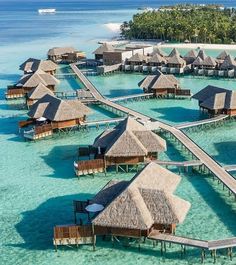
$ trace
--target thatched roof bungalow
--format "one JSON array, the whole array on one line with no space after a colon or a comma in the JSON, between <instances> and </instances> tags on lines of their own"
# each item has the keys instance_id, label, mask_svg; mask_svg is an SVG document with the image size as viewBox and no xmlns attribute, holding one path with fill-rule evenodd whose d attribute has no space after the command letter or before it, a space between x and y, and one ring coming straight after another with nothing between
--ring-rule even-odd
<instances>
[{"instance_id":1,"label":"thatched roof bungalow","mask_svg":"<svg viewBox=\"0 0 236 265\"><path fill-rule=\"evenodd\" d=\"M217 65L217 64L216 60L212 57L211 56L207 56L202 62L202 65L204 69L214 69Z\"/></svg>"},{"instance_id":2,"label":"thatched roof bungalow","mask_svg":"<svg viewBox=\"0 0 236 265\"><path fill-rule=\"evenodd\" d=\"M221 52L216 58L220 64L224 61L229 54L228 55L228 51L227 53L225 50Z\"/></svg>"},{"instance_id":3,"label":"thatched roof bungalow","mask_svg":"<svg viewBox=\"0 0 236 265\"><path fill-rule=\"evenodd\" d=\"M223 88L212 86L209 85L194 95L193 98L198 100L200 108L207 111L210 115L225 114L232 116L236 115L236 91L228 90Z\"/></svg>"},{"instance_id":4,"label":"thatched roof bungalow","mask_svg":"<svg viewBox=\"0 0 236 265\"><path fill-rule=\"evenodd\" d=\"M86 118L86 115L90 113L90 109L83 104L78 100L62 100L48 94L47 94L32 105L27 115L36 121L38 119L44 117L47 121L47 123L50 123L53 129L61 129L73 127L78 125L84 122Z\"/></svg>"},{"instance_id":5,"label":"thatched roof bungalow","mask_svg":"<svg viewBox=\"0 0 236 265\"><path fill-rule=\"evenodd\" d=\"M197 67L198 68L202 68L203 66L203 59L202 61L201 57L197 57L193 62L192 64L193 68Z\"/></svg>"},{"instance_id":6,"label":"thatched roof bungalow","mask_svg":"<svg viewBox=\"0 0 236 265\"><path fill-rule=\"evenodd\" d=\"M49 50L47 54L48 55L48 59L53 61L56 63L64 62L67 63L71 63L76 62L81 59L83 59L86 57L84 53L80 51L78 51L73 47L56 47L49 49Z\"/></svg>"},{"instance_id":7,"label":"thatched roof bungalow","mask_svg":"<svg viewBox=\"0 0 236 265\"><path fill-rule=\"evenodd\" d=\"M23 64L22 63L19 67L20 70L24 71L24 74L28 74L33 73L40 69L46 73L51 74L55 74L57 68L57 64L50 60L41 60L32 58L28 58Z\"/></svg>"},{"instance_id":8,"label":"thatched roof bungalow","mask_svg":"<svg viewBox=\"0 0 236 265\"><path fill-rule=\"evenodd\" d=\"M39 85L40 83L47 87L48 88L53 91L55 90L56 85L60 83L61 82L52 75L45 72L41 70L37 70L37 71L31 74L26 74L22 76L18 82L17 81L16 87L24 89L25 92L28 92Z\"/></svg>"},{"instance_id":9,"label":"thatched roof bungalow","mask_svg":"<svg viewBox=\"0 0 236 265\"><path fill-rule=\"evenodd\" d=\"M102 204L105 208L91 220L94 227L95 234L99 235L109 235L132 237L147 237L153 229L157 230L161 232L171 233L175 232L176 225L183 222L190 208L190 203L172 194L181 180L181 177L160 166L155 163L149 163L138 173L129 181L110 181L92 200L93 203Z\"/></svg>"},{"instance_id":10,"label":"thatched roof bungalow","mask_svg":"<svg viewBox=\"0 0 236 265\"><path fill-rule=\"evenodd\" d=\"M180 57L180 55L179 51L175 48L173 48L168 56L169 57L177 56Z\"/></svg>"},{"instance_id":11,"label":"thatched roof bungalow","mask_svg":"<svg viewBox=\"0 0 236 265\"><path fill-rule=\"evenodd\" d=\"M234 58L230 55L227 55L221 64L220 67L221 70L231 70L236 69L236 62Z\"/></svg>"},{"instance_id":12,"label":"thatched roof bungalow","mask_svg":"<svg viewBox=\"0 0 236 265\"><path fill-rule=\"evenodd\" d=\"M43 97L48 94L52 96L54 96L54 93L44 85L41 82L38 86L29 91L26 95L26 100L27 106L30 106L34 104L35 102Z\"/></svg>"},{"instance_id":13,"label":"thatched roof bungalow","mask_svg":"<svg viewBox=\"0 0 236 265\"><path fill-rule=\"evenodd\" d=\"M162 57L166 57L167 55L167 54L157 47L155 47L154 46L153 51L150 55L152 56L156 54L160 55Z\"/></svg>"},{"instance_id":14,"label":"thatched roof bungalow","mask_svg":"<svg viewBox=\"0 0 236 265\"><path fill-rule=\"evenodd\" d=\"M166 144L165 140L160 137L156 134L149 130L143 125L131 117L127 117L126 119L122 121L113 129L109 129L105 131L99 136L94 141L93 147L100 149L104 157L107 166L108 165L137 164L152 159L157 158L159 153L166 150Z\"/></svg>"},{"instance_id":15,"label":"thatched roof bungalow","mask_svg":"<svg viewBox=\"0 0 236 265\"><path fill-rule=\"evenodd\" d=\"M186 62L186 64L192 64L195 60L197 57L197 52L195 50L191 50L187 52L183 58Z\"/></svg>"},{"instance_id":16,"label":"thatched roof bungalow","mask_svg":"<svg viewBox=\"0 0 236 265\"><path fill-rule=\"evenodd\" d=\"M203 61L207 56L204 50L200 49L198 53L197 57L200 57Z\"/></svg>"},{"instance_id":17,"label":"thatched roof bungalow","mask_svg":"<svg viewBox=\"0 0 236 265\"><path fill-rule=\"evenodd\" d=\"M104 42L106 43L104 43L96 49L93 53L95 55L95 59L98 60L103 60L103 56L104 52L114 52L115 50L115 49L111 44Z\"/></svg>"},{"instance_id":18,"label":"thatched roof bungalow","mask_svg":"<svg viewBox=\"0 0 236 265\"><path fill-rule=\"evenodd\" d=\"M148 60L148 57L145 55L139 53L135 53L133 56L128 59L127 60L128 64L133 65L139 65L146 64Z\"/></svg>"},{"instance_id":19,"label":"thatched roof bungalow","mask_svg":"<svg viewBox=\"0 0 236 265\"><path fill-rule=\"evenodd\" d=\"M182 68L186 66L186 63L184 59L182 58L181 57L178 51L176 49L174 53L173 51L170 53L174 55L168 57L167 60L167 67L174 68Z\"/></svg>"},{"instance_id":20,"label":"thatched roof bungalow","mask_svg":"<svg viewBox=\"0 0 236 265\"><path fill-rule=\"evenodd\" d=\"M139 87L143 88L144 92L150 93L154 93L154 95L158 96L162 95L166 95L170 93L170 92L173 93L176 89L180 89L178 80L173 76L175 75L165 75L158 70L157 74L155 75L149 75L139 82Z\"/></svg>"},{"instance_id":21,"label":"thatched roof bungalow","mask_svg":"<svg viewBox=\"0 0 236 265\"><path fill-rule=\"evenodd\" d=\"M151 66L160 66L165 65L167 61L166 58L157 53L155 53L152 57L148 59L148 64Z\"/></svg>"}]
</instances>

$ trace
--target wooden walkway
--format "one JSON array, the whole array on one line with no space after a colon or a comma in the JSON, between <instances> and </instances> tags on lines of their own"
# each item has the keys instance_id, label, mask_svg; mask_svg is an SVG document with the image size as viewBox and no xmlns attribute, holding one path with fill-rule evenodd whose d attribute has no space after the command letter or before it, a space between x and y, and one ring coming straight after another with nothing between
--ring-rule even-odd
<instances>
[{"instance_id":1,"label":"wooden walkway","mask_svg":"<svg viewBox=\"0 0 236 265\"><path fill-rule=\"evenodd\" d=\"M228 166L223 166L224 169L228 172L236 171L236 165L226 165Z\"/></svg>"},{"instance_id":2,"label":"wooden walkway","mask_svg":"<svg viewBox=\"0 0 236 265\"><path fill-rule=\"evenodd\" d=\"M153 97L153 93L140 93L142 94L137 94L125 96L112 98L109 100L113 102L123 101L135 99L149 99Z\"/></svg>"},{"instance_id":3,"label":"wooden walkway","mask_svg":"<svg viewBox=\"0 0 236 265\"><path fill-rule=\"evenodd\" d=\"M196 121L185 123L180 124L176 126L175 127L175 128L180 129L182 129L194 127L208 124L214 123L225 120L227 117L228 119L228 115L223 115L224 114L211 118L198 121Z\"/></svg>"},{"instance_id":4,"label":"wooden walkway","mask_svg":"<svg viewBox=\"0 0 236 265\"><path fill-rule=\"evenodd\" d=\"M183 161L167 161L155 160L152 162L154 162L160 165L169 166L186 167L202 166L200 165L204 164L199 160Z\"/></svg>"},{"instance_id":5,"label":"wooden walkway","mask_svg":"<svg viewBox=\"0 0 236 265\"><path fill-rule=\"evenodd\" d=\"M213 250L224 249L229 248L236 247L236 237L226 239L218 240L207 241L203 240L195 239L179 236L168 234L161 233L157 230L153 230L148 236L148 239L170 243L177 244L184 246L195 247L202 249Z\"/></svg>"},{"instance_id":6,"label":"wooden walkway","mask_svg":"<svg viewBox=\"0 0 236 265\"><path fill-rule=\"evenodd\" d=\"M124 120L124 118L113 118L115 119L111 119L96 121L88 121L84 122L82 126L94 126L103 125L116 124Z\"/></svg>"},{"instance_id":7,"label":"wooden walkway","mask_svg":"<svg viewBox=\"0 0 236 265\"><path fill-rule=\"evenodd\" d=\"M196 159L202 162L203 166L208 169L209 173L211 173L221 181L225 187L226 187L234 194L236 200L236 180L218 163L194 142L182 131L180 129L164 123L165 122L158 121L158 128L168 132L174 136L185 148L191 152ZM151 121L155 121L148 116L135 111L104 98L98 91L94 85L85 77L75 64L71 64L70 66L84 85L93 95L100 103L105 105L112 109L116 110L139 119L144 123L150 122Z\"/></svg>"}]
</instances>

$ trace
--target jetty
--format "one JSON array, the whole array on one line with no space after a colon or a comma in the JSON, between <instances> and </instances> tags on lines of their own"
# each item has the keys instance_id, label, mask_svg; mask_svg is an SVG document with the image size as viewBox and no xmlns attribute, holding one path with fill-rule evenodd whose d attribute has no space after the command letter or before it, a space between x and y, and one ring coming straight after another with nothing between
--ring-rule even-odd
<instances>
[{"instance_id":1,"label":"jetty","mask_svg":"<svg viewBox=\"0 0 236 265\"><path fill-rule=\"evenodd\" d=\"M88 121L84 122L82 126L91 127L96 126L98 128L100 126L105 125L107 126L117 124L125 119L123 118L112 118L114 119L110 119L95 121Z\"/></svg>"},{"instance_id":2,"label":"jetty","mask_svg":"<svg viewBox=\"0 0 236 265\"><path fill-rule=\"evenodd\" d=\"M226 115L220 114L222 115L218 115L218 116L207 119L196 121L184 123L180 124L174 127L181 130L182 129L190 128L200 126L211 124L215 124L220 121L223 121L229 117L230 116Z\"/></svg>"},{"instance_id":3,"label":"jetty","mask_svg":"<svg viewBox=\"0 0 236 265\"><path fill-rule=\"evenodd\" d=\"M203 263L206 256L205 250L206 251L207 250L211 251L211 255L214 260L214 264L216 261L216 251L220 249L226 249L228 250L227 254L230 258L232 261L232 248L236 246L236 237L226 239L214 240L207 241L205 240L194 239L186 237L178 236L170 234L162 233L156 230L154 230L148 235L148 239L159 242L161 242L161 254L163 255L164 252L166 252L166 243L173 244L181 245L181 250L183 254L185 254L187 245L189 247L199 248L201 251L201 260Z\"/></svg>"},{"instance_id":4,"label":"jetty","mask_svg":"<svg viewBox=\"0 0 236 265\"><path fill-rule=\"evenodd\" d=\"M153 98L153 93L140 93L142 94L127 95L129 96L115 97L110 99L110 101L115 102L126 101L131 100L148 99Z\"/></svg>"},{"instance_id":5,"label":"jetty","mask_svg":"<svg viewBox=\"0 0 236 265\"><path fill-rule=\"evenodd\" d=\"M229 174L226 170L209 155L199 146L192 140L182 131L178 128L172 126L158 120L158 123L154 122L155 126L150 126L150 130L161 130L168 133L177 139L192 155L196 159L202 162L203 169L210 173L215 177L221 182L223 183L223 187L227 187L229 191L229 194L234 194L236 201L236 181L233 176ZM75 64L70 64L70 66L74 72L83 84L93 95L100 103L109 109L114 112L114 110L118 113L122 113L128 115L130 115L138 119L144 123L151 123L155 120L148 116L120 105L105 98L101 94L96 88L83 74L78 68ZM222 117L223 119L226 117Z\"/></svg>"}]
</instances>

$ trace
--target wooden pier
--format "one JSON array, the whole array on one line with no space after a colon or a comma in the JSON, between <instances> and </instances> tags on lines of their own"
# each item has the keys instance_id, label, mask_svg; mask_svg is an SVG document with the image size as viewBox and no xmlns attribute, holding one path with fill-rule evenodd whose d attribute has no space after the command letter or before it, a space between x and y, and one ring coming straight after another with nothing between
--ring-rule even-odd
<instances>
[{"instance_id":1,"label":"wooden pier","mask_svg":"<svg viewBox=\"0 0 236 265\"><path fill-rule=\"evenodd\" d=\"M227 254L230 258L232 261L232 248L236 246L236 237L225 239L206 241L204 240L194 239L186 237L178 236L170 234L161 233L157 230L153 230L148 236L148 239L159 242L161 242L161 254L163 255L164 252L166 252L166 243L173 244L181 245L181 254L185 254L186 252L186 247L190 247L199 248L201 251L201 260L203 264L205 257L206 259L206 250L211 251L211 255L213 258L215 264L216 260L216 251L220 249L228 249Z\"/></svg>"},{"instance_id":2,"label":"wooden pier","mask_svg":"<svg viewBox=\"0 0 236 265\"><path fill-rule=\"evenodd\" d=\"M229 117L228 115L225 115L221 114L223 115L218 115L218 116L207 119L185 123L180 124L174 127L181 130L182 129L191 128L193 127L206 125L214 123L212 124L214 124L218 122L223 121Z\"/></svg>"},{"instance_id":3,"label":"wooden pier","mask_svg":"<svg viewBox=\"0 0 236 265\"><path fill-rule=\"evenodd\" d=\"M112 119L109 119L97 121L87 121L83 123L84 124L80 126L84 127L82 126L90 127L94 127L92 126L99 128L99 126L105 125L106 126L117 124L125 119L123 118L116 118Z\"/></svg>"},{"instance_id":4,"label":"wooden pier","mask_svg":"<svg viewBox=\"0 0 236 265\"><path fill-rule=\"evenodd\" d=\"M155 123L153 130L160 129L168 133L177 139L192 155L195 159L201 161L203 170L207 171L207 173L211 174L215 177L221 182L223 183L223 187L227 187L229 191L229 194L234 194L236 200L236 180L218 163L209 155L201 148L194 142L182 131L178 128L172 126L158 120L158 127ZM140 120L144 123L148 123L156 122L157 120L153 119L148 116L128 108L120 105L116 103L104 98L98 91L94 85L89 81L77 67L76 64L70 64L72 69L84 85L93 95L101 104L103 104L112 110L116 110L117 111L125 114L130 115Z\"/></svg>"},{"instance_id":5,"label":"wooden pier","mask_svg":"<svg viewBox=\"0 0 236 265\"><path fill-rule=\"evenodd\" d=\"M137 94L126 96L111 98L110 101L115 102L125 101L132 100L147 99L153 98L153 93L140 93L142 94Z\"/></svg>"}]
</instances>

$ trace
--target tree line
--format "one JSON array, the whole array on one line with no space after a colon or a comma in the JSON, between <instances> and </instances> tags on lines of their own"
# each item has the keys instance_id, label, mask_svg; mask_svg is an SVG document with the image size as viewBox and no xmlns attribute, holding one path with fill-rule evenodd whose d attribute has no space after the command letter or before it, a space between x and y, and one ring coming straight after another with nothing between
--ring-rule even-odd
<instances>
[{"instance_id":1,"label":"tree line","mask_svg":"<svg viewBox=\"0 0 236 265\"><path fill-rule=\"evenodd\" d=\"M182 9L178 9L159 11L146 12L135 14L130 22L124 22L121 26L121 35L127 39L159 39L164 41L181 42L187 40L191 42L214 43L223 43L228 44L236 42L236 13L234 9L226 9L222 10L203 7L205 8L194 8L186 10Z\"/></svg>"}]
</instances>

